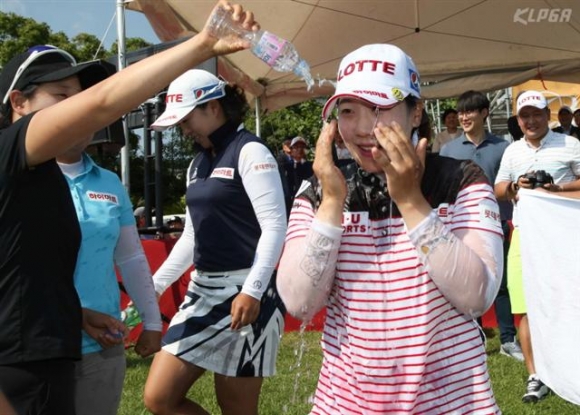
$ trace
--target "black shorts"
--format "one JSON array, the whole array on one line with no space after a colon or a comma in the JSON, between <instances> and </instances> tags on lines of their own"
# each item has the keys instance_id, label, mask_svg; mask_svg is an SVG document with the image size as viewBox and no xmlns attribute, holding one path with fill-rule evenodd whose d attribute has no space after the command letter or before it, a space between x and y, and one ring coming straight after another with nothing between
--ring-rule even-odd
<instances>
[{"instance_id":1,"label":"black shorts","mask_svg":"<svg viewBox=\"0 0 580 415\"><path fill-rule=\"evenodd\" d=\"M8 400L18 415L75 415L74 403L75 365L73 360L63 359L50 360L29 362L0 366L0 390Z\"/></svg>"}]
</instances>

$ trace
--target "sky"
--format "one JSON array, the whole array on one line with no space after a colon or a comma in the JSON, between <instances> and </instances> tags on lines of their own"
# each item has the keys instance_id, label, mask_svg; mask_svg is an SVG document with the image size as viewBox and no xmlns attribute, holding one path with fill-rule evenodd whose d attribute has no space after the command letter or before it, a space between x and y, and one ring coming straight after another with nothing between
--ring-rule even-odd
<instances>
[{"instance_id":1,"label":"sky","mask_svg":"<svg viewBox=\"0 0 580 415\"><path fill-rule=\"evenodd\" d=\"M0 12L11 12L48 24L53 32L63 31L70 39L81 32L91 34L102 40L106 49L110 48L111 44L117 40L116 0L0 0ZM127 37L140 37L153 44L160 43L143 14L130 10L125 10L125 29Z\"/></svg>"}]
</instances>

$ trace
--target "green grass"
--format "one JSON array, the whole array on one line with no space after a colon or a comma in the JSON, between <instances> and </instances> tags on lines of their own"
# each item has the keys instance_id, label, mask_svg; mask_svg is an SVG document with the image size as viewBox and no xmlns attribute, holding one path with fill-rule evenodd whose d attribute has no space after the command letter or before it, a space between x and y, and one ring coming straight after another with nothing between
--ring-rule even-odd
<instances>
[{"instance_id":1,"label":"green grass","mask_svg":"<svg viewBox=\"0 0 580 415\"><path fill-rule=\"evenodd\" d=\"M277 365L277 376L266 379L263 385L260 404L260 415L307 415L311 406L310 401L314 392L321 360L320 344L320 332L307 332L302 335L298 333L286 333L283 338ZM580 415L580 408L563 400L552 393L538 404L523 404L520 399L524 392L527 375L524 364L499 354L499 341L494 331L492 337L488 339L487 350L489 358L488 363L496 399L504 415ZM142 392L151 359L144 360L135 355L132 351L128 351L128 367L119 415L143 415L148 414L142 403ZM190 391L188 396L200 404L212 414L220 414L214 395L212 379L211 375L205 375Z\"/></svg>"}]
</instances>

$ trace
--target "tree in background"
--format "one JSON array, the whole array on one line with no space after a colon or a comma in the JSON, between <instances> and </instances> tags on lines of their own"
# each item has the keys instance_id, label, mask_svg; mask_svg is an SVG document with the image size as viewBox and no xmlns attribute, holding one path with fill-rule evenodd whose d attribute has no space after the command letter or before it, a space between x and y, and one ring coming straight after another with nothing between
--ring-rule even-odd
<instances>
[{"instance_id":1,"label":"tree in background","mask_svg":"<svg viewBox=\"0 0 580 415\"><path fill-rule=\"evenodd\" d=\"M292 138L299 135L307 139L312 150L321 130L322 124L321 115L324 99L316 99L297 104L274 112L261 117L261 137L266 143L275 155L281 150L283 141L288 138ZM254 114L247 121L245 125L250 131L255 131L256 125L256 119ZM311 157L314 152L309 152Z\"/></svg>"},{"instance_id":2,"label":"tree in background","mask_svg":"<svg viewBox=\"0 0 580 415\"><path fill-rule=\"evenodd\" d=\"M13 56L26 50L33 45L37 45L48 44L56 46L72 54L79 62L97 59L104 59L113 55L110 51L104 50L98 50L100 42L96 36L84 33L82 33L70 39L62 32L52 32L49 26L44 23L38 23L33 19L20 16L13 13L6 13L0 12L0 64L4 64Z\"/></svg>"}]
</instances>

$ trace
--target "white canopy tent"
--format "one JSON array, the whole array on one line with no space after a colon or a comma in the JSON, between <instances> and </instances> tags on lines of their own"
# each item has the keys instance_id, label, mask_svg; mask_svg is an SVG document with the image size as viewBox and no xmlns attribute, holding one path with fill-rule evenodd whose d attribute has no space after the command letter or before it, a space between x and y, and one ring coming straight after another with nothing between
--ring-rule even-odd
<instances>
[{"instance_id":1,"label":"white canopy tent","mask_svg":"<svg viewBox=\"0 0 580 415\"><path fill-rule=\"evenodd\" d=\"M401 47L416 61L423 82L430 83L421 90L424 98L440 98L456 96L468 89L487 91L496 90L534 79L573 82L580 82L580 0L266 0L240 0L243 5L254 12L262 27L292 41L303 58L307 60L316 79L334 80L341 57L359 46L370 43L392 43ZM291 74L275 72L248 51L218 59L218 73L229 81L238 83L251 95L260 99L261 109L271 111L318 96L332 94L333 85L325 82L308 92L304 83ZM129 9L144 13L161 41L169 41L194 34L201 29L216 2L212 0L133 0L126 3Z\"/></svg>"}]
</instances>

